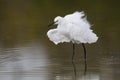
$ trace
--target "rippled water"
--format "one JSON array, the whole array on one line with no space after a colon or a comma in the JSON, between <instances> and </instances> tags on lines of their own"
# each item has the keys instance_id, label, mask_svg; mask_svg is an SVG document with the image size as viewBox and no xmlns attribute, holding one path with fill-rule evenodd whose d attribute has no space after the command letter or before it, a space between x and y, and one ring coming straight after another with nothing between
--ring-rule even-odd
<instances>
[{"instance_id":1,"label":"rippled water","mask_svg":"<svg viewBox=\"0 0 120 80\"><path fill-rule=\"evenodd\" d=\"M119 43L120 39L119 34L120 30L119 26L120 26L119 22L120 20L120 11L118 10L119 6L119 1L111 1L107 0L103 1L97 1L93 0L92 2L88 1L70 0L34 0L0 0L0 80L119 80L120 78L120 47ZM87 70L85 70L84 59L83 49L81 45L76 45L76 53L74 62L73 63L71 59L72 57L72 45L71 43L67 43L56 45L54 44L47 38L46 33L50 27L48 29L47 24L51 21L58 15L64 16L66 14L73 12L77 10L81 11L84 10L88 17L88 19L93 26L91 27L94 31L99 37L99 39L97 43L93 44L87 44L85 45L87 49ZM50 28L54 28L56 26L54 26Z\"/></svg>"}]
</instances>

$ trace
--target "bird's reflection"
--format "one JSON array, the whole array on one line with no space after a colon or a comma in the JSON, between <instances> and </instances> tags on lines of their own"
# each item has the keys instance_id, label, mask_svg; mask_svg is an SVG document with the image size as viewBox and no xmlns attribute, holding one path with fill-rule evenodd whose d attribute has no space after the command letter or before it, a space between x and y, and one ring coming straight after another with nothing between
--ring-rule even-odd
<instances>
[{"instance_id":1,"label":"bird's reflection","mask_svg":"<svg viewBox=\"0 0 120 80\"><path fill-rule=\"evenodd\" d=\"M100 79L99 75L95 74L87 74L87 64L85 63L84 69L84 73L82 77L77 77L77 71L76 66L74 61L72 61L73 68L74 76L73 80L100 80Z\"/></svg>"},{"instance_id":2,"label":"bird's reflection","mask_svg":"<svg viewBox=\"0 0 120 80\"><path fill-rule=\"evenodd\" d=\"M74 61L72 59L72 63L73 67L74 76L73 80L77 80L77 71L76 66ZM85 61L84 70L84 76L86 76L87 70L87 63Z\"/></svg>"},{"instance_id":3,"label":"bird's reflection","mask_svg":"<svg viewBox=\"0 0 120 80\"><path fill-rule=\"evenodd\" d=\"M84 75L86 75L87 71L87 64L85 60L84 69Z\"/></svg>"},{"instance_id":4,"label":"bird's reflection","mask_svg":"<svg viewBox=\"0 0 120 80\"><path fill-rule=\"evenodd\" d=\"M74 73L74 80L76 80L77 76L76 73L77 75L76 70L76 66L74 61L72 60L73 69Z\"/></svg>"}]
</instances>

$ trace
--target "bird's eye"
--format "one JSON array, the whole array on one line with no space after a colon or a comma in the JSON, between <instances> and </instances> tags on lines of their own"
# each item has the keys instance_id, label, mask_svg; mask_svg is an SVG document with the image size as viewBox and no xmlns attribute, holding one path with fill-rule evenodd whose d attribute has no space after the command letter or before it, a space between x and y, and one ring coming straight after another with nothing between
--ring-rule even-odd
<instances>
[{"instance_id":1,"label":"bird's eye","mask_svg":"<svg viewBox=\"0 0 120 80\"><path fill-rule=\"evenodd\" d=\"M57 22L58 22L58 20L54 21Z\"/></svg>"}]
</instances>

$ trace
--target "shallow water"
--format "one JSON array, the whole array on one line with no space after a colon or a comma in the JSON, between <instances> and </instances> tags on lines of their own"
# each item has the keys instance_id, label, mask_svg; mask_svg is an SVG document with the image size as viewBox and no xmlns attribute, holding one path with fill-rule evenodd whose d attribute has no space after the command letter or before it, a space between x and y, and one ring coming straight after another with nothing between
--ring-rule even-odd
<instances>
[{"instance_id":1,"label":"shallow water","mask_svg":"<svg viewBox=\"0 0 120 80\"><path fill-rule=\"evenodd\" d=\"M119 6L119 1L97 1L93 0L93 2L87 1L76 1L78 0L73 1L71 0L67 1L57 0L59 1L54 0L48 1L50 0L25 0L27 1L21 0L10 0L12 1L4 0L0 0L0 80L56 80L119 80L120 78L120 47L119 43L120 39L119 34L120 30L119 26L120 16L120 11L118 10ZM87 49L87 70L85 70L84 59L83 49L81 45L76 45L74 62L73 63L71 59L72 57L72 45L71 43L67 43L56 45L54 44L47 38L46 33L50 27L48 29L47 25L49 22L53 20L55 16L59 15L63 16L66 14L73 12L77 10L81 11L84 10L87 15L88 19L93 26L91 27L94 31L99 37L99 39L97 43L93 44L87 44L85 45ZM54 26L50 28L54 28L56 26Z\"/></svg>"}]
</instances>

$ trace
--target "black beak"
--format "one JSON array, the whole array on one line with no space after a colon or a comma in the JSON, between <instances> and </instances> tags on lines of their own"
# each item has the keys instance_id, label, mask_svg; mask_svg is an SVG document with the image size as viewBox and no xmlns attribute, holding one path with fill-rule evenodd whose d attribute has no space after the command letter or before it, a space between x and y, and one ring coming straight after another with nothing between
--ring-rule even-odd
<instances>
[{"instance_id":1,"label":"black beak","mask_svg":"<svg viewBox=\"0 0 120 80\"><path fill-rule=\"evenodd\" d=\"M55 22L50 22L48 25L49 28L51 26L54 25Z\"/></svg>"}]
</instances>

